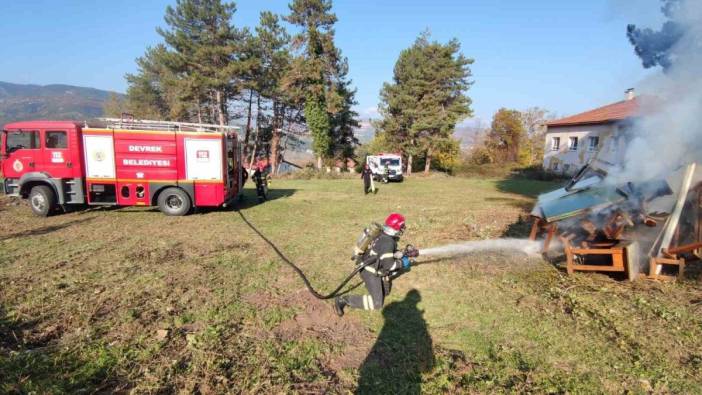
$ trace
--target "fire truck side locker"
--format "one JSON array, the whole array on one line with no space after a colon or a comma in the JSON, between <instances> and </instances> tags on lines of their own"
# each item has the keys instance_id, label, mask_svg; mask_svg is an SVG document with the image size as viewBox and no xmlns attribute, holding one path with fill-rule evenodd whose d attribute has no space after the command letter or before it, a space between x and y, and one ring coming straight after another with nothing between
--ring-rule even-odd
<instances>
[{"instance_id":1,"label":"fire truck side locker","mask_svg":"<svg viewBox=\"0 0 702 395\"><path fill-rule=\"evenodd\" d=\"M116 191L114 185L116 179L114 145L114 137L112 132L95 134L87 131L83 131L83 147L85 166L85 175L87 199L88 204L99 205L112 205L116 204Z\"/></svg>"}]
</instances>

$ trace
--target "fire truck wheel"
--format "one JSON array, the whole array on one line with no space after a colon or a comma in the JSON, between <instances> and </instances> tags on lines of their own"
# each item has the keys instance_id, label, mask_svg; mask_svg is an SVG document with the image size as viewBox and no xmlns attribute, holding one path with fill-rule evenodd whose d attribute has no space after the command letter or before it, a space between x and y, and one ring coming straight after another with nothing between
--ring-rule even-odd
<instances>
[{"instance_id":1,"label":"fire truck wheel","mask_svg":"<svg viewBox=\"0 0 702 395\"><path fill-rule=\"evenodd\" d=\"M32 188L29 195L29 202L33 213L38 216L43 217L47 217L54 208L56 199L53 190L49 187L45 185L39 185Z\"/></svg>"},{"instance_id":2,"label":"fire truck wheel","mask_svg":"<svg viewBox=\"0 0 702 395\"><path fill-rule=\"evenodd\" d=\"M171 216L180 216L185 215L191 210L191 202L189 197L186 192L181 189L172 187L166 189L159 194L158 199L158 208L165 214Z\"/></svg>"}]
</instances>

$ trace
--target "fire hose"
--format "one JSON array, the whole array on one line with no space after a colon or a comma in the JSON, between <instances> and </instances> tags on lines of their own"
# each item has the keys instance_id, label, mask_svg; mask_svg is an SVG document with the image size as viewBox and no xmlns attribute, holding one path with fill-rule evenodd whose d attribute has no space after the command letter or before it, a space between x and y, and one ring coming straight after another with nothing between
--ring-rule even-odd
<instances>
[{"instance_id":1,"label":"fire hose","mask_svg":"<svg viewBox=\"0 0 702 395\"><path fill-rule=\"evenodd\" d=\"M331 299L339 295L339 292L362 270L367 266L375 262L376 258L370 258L357 264L353 271L341 282L339 286L330 293L326 295L320 294L311 284L304 272L281 251L277 247L277 246L264 235L245 217L241 211L237 211L237 212L241 218L247 225L253 231L264 241L265 241L278 256L278 257L295 271L302 280L310 293L315 297L322 300ZM415 255L417 250L413 246L409 245L405 249L406 255Z\"/></svg>"}]
</instances>

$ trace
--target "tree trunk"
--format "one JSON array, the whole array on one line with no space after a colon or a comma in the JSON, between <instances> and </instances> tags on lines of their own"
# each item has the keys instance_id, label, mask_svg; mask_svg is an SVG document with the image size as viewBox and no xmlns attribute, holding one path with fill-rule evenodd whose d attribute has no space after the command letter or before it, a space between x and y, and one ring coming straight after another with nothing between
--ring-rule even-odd
<instances>
[{"instance_id":1,"label":"tree trunk","mask_svg":"<svg viewBox=\"0 0 702 395\"><path fill-rule=\"evenodd\" d=\"M202 105L199 99L197 101L197 113L198 123L203 123L202 118Z\"/></svg>"},{"instance_id":2,"label":"tree trunk","mask_svg":"<svg viewBox=\"0 0 702 395\"><path fill-rule=\"evenodd\" d=\"M249 164L249 168L250 170L253 166L257 148L259 129L258 125L256 125L256 131L254 141L253 150L252 150Z\"/></svg>"},{"instance_id":3,"label":"tree trunk","mask_svg":"<svg viewBox=\"0 0 702 395\"><path fill-rule=\"evenodd\" d=\"M253 93L253 89L248 90L250 93L248 101L248 108L247 121L244 140L244 149L243 153L245 159L248 157L248 147L251 129L252 113Z\"/></svg>"},{"instance_id":4,"label":"tree trunk","mask_svg":"<svg viewBox=\"0 0 702 395\"><path fill-rule=\"evenodd\" d=\"M280 129L282 128L281 115L281 105L275 102L274 101L273 106L274 114L272 136L271 140L270 149L272 159L271 164L271 172L276 175L279 162L279 148L281 137Z\"/></svg>"},{"instance_id":5,"label":"tree trunk","mask_svg":"<svg viewBox=\"0 0 702 395\"><path fill-rule=\"evenodd\" d=\"M216 99L217 107L218 111L219 125L223 126L226 125L226 116L225 101L223 97L223 92L220 90L216 90Z\"/></svg>"},{"instance_id":6,"label":"tree trunk","mask_svg":"<svg viewBox=\"0 0 702 395\"><path fill-rule=\"evenodd\" d=\"M430 170L431 167L432 153L430 149L429 148L426 152L426 156L425 165L424 174L428 174Z\"/></svg>"},{"instance_id":7,"label":"tree trunk","mask_svg":"<svg viewBox=\"0 0 702 395\"><path fill-rule=\"evenodd\" d=\"M211 91L208 96L209 96L209 104L208 106L209 118L207 123L215 123L217 118L217 111L216 104L212 104L216 102L216 98Z\"/></svg>"},{"instance_id":8,"label":"tree trunk","mask_svg":"<svg viewBox=\"0 0 702 395\"><path fill-rule=\"evenodd\" d=\"M257 105L256 112L257 110L256 119L256 132L254 140L254 145L253 150L251 154L250 167L252 166L257 152L257 148L258 142L260 135L261 111L261 98L260 94L257 94Z\"/></svg>"},{"instance_id":9,"label":"tree trunk","mask_svg":"<svg viewBox=\"0 0 702 395\"><path fill-rule=\"evenodd\" d=\"M406 172L408 176L411 176L412 174L413 156L412 154L409 154L408 157L407 169Z\"/></svg>"},{"instance_id":10,"label":"tree trunk","mask_svg":"<svg viewBox=\"0 0 702 395\"><path fill-rule=\"evenodd\" d=\"M321 171L322 169L322 159L321 155L318 155L317 158L317 169Z\"/></svg>"}]
</instances>

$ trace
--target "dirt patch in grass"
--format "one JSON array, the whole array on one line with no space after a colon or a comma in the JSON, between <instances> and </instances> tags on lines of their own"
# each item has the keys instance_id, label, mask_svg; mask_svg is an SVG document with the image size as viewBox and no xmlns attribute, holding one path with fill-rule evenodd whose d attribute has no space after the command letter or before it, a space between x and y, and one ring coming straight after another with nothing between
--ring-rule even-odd
<instances>
[{"instance_id":1,"label":"dirt patch in grass","mask_svg":"<svg viewBox=\"0 0 702 395\"><path fill-rule=\"evenodd\" d=\"M306 289L302 288L287 294L273 294L269 292L258 292L246 295L242 299L264 313L270 315L278 313L277 307L283 306L291 310L287 317L272 326L271 333L278 339L282 341L298 341L308 339L313 339L331 345L330 353L324 357L324 363L330 370L335 371L358 368L368 353L375 339L374 334L360 321L358 316L347 314L343 317L338 317L332 307L333 300L320 300L309 293Z\"/></svg>"}]
</instances>

